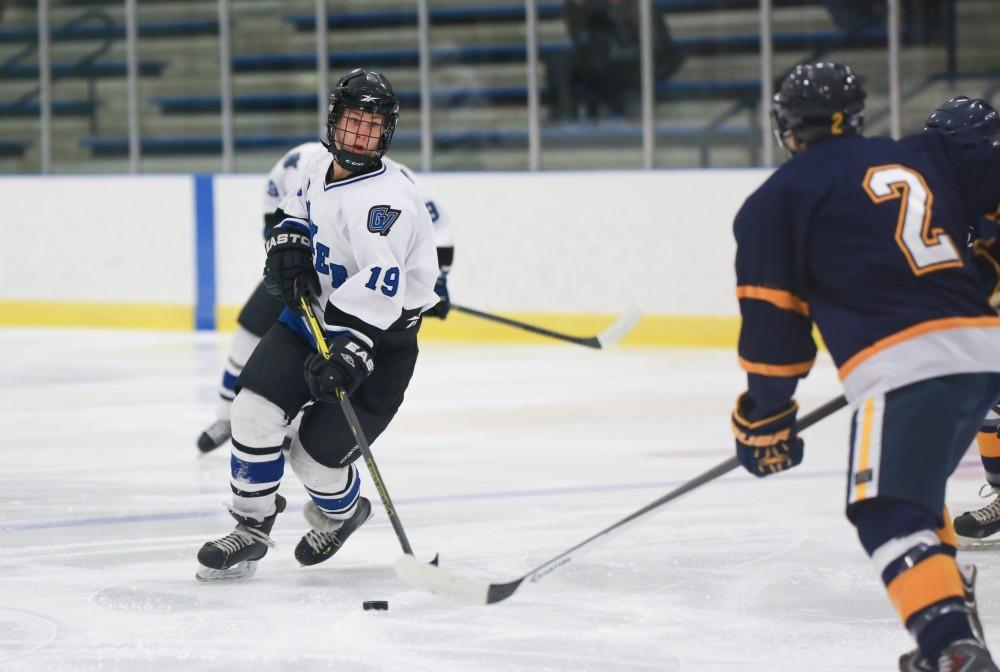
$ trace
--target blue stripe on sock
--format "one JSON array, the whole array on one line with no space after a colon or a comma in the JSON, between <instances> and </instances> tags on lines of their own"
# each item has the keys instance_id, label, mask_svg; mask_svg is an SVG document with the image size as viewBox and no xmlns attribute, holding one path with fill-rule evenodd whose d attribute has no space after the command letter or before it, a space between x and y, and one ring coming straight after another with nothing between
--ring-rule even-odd
<instances>
[{"instance_id":1,"label":"blue stripe on sock","mask_svg":"<svg viewBox=\"0 0 1000 672\"><path fill-rule=\"evenodd\" d=\"M248 462L240 459L234 455L231 456L231 470L232 480L238 483L255 484L279 482L283 476L284 460L283 454L279 451L274 460L263 462Z\"/></svg>"},{"instance_id":2,"label":"blue stripe on sock","mask_svg":"<svg viewBox=\"0 0 1000 672\"><path fill-rule=\"evenodd\" d=\"M223 375L222 384L221 382L222 387L230 391L234 391L238 379L238 375L234 375L225 370Z\"/></svg>"},{"instance_id":3,"label":"blue stripe on sock","mask_svg":"<svg viewBox=\"0 0 1000 672\"><path fill-rule=\"evenodd\" d=\"M337 498L326 498L314 494L310 489L309 494L316 506L326 511L334 512L343 511L351 507L357 501L360 491L360 480L354 471L353 475L353 482L349 490L343 497Z\"/></svg>"}]
</instances>

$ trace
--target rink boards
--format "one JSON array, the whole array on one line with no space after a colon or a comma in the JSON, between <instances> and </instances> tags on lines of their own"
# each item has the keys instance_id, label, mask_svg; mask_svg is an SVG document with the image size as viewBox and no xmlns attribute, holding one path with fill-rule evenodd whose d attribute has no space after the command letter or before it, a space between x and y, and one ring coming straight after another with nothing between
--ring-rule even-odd
<instances>
[{"instance_id":1,"label":"rink boards","mask_svg":"<svg viewBox=\"0 0 1000 672\"><path fill-rule=\"evenodd\" d=\"M645 316L626 344L731 346L735 342L737 305L734 294L732 219L743 201L768 174L767 170L653 171L509 173L442 173L422 175L423 181L452 219L456 238L456 260L449 283L454 301L575 333L591 334L608 325L627 304L637 304ZM263 263L261 212L263 175L164 175L160 176L25 176L0 179L0 196L13 217L0 256L0 324L171 329L232 329L237 311L258 280ZM455 314L444 324L428 320L424 337L435 340L517 342L538 337Z\"/></svg>"}]
</instances>

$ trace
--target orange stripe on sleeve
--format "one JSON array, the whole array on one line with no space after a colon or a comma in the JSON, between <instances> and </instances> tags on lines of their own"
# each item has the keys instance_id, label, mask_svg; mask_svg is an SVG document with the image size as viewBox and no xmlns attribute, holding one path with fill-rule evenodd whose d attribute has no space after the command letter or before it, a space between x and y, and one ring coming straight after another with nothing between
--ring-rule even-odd
<instances>
[{"instance_id":1,"label":"orange stripe on sleeve","mask_svg":"<svg viewBox=\"0 0 1000 672\"><path fill-rule=\"evenodd\" d=\"M806 316L810 314L808 303L788 291L753 285L742 285L737 287L736 294L738 299L746 298L765 301L783 309Z\"/></svg>"},{"instance_id":2,"label":"orange stripe on sleeve","mask_svg":"<svg viewBox=\"0 0 1000 672\"><path fill-rule=\"evenodd\" d=\"M981 432L977 434L977 441L979 452L982 457L993 458L1000 458L1000 437L994 432Z\"/></svg>"},{"instance_id":3,"label":"orange stripe on sleeve","mask_svg":"<svg viewBox=\"0 0 1000 672\"><path fill-rule=\"evenodd\" d=\"M838 375L842 381L856 368L866 360L884 350L903 342L922 335L933 332L966 327L1000 327L1000 317L985 316L975 317L947 318L926 321L915 325L886 337L859 351L840 367Z\"/></svg>"},{"instance_id":4,"label":"orange stripe on sleeve","mask_svg":"<svg viewBox=\"0 0 1000 672\"><path fill-rule=\"evenodd\" d=\"M803 376L809 373L815 360L784 365L779 365L751 362L741 357L739 357L739 366L748 373L752 373L776 377L794 377Z\"/></svg>"},{"instance_id":5,"label":"orange stripe on sleeve","mask_svg":"<svg viewBox=\"0 0 1000 672\"><path fill-rule=\"evenodd\" d=\"M962 597L964 592L956 561L950 556L939 554L930 557L900 574L889 583L888 588L889 597L904 623L915 613L933 604L952 597Z\"/></svg>"}]
</instances>

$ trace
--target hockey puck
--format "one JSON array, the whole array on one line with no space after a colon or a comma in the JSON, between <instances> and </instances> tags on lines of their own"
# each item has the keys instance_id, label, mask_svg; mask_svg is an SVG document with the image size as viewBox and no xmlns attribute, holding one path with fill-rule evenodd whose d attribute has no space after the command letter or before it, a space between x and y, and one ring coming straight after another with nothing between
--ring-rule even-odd
<instances>
[{"instance_id":1,"label":"hockey puck","mask_svg":"<svg viewBox=\"0 0 1000 672\"><path fill-rule=\"evenodd\" d=\"M370 610L388 610L388 601L363 601L363 609L367 611Z\"/></svg>"}]
</instances>

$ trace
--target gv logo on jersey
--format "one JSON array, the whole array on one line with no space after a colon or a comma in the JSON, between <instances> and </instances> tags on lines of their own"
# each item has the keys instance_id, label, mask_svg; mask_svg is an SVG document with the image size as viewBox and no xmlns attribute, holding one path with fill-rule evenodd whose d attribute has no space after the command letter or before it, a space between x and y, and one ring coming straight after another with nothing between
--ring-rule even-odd
<instances>
[{"instance_id":1,"label":"gv logo on jersey","mask_svg":"<svg viewBox=\"0 0 1000 672\"><path fill-rule=\"evenodd\" d=\"M400 210L394 209L387 205L378 205L371 208L368 214L367 227L369 231L385 236L387 235L401 213Z\"/></svg>"}]
</instances>

